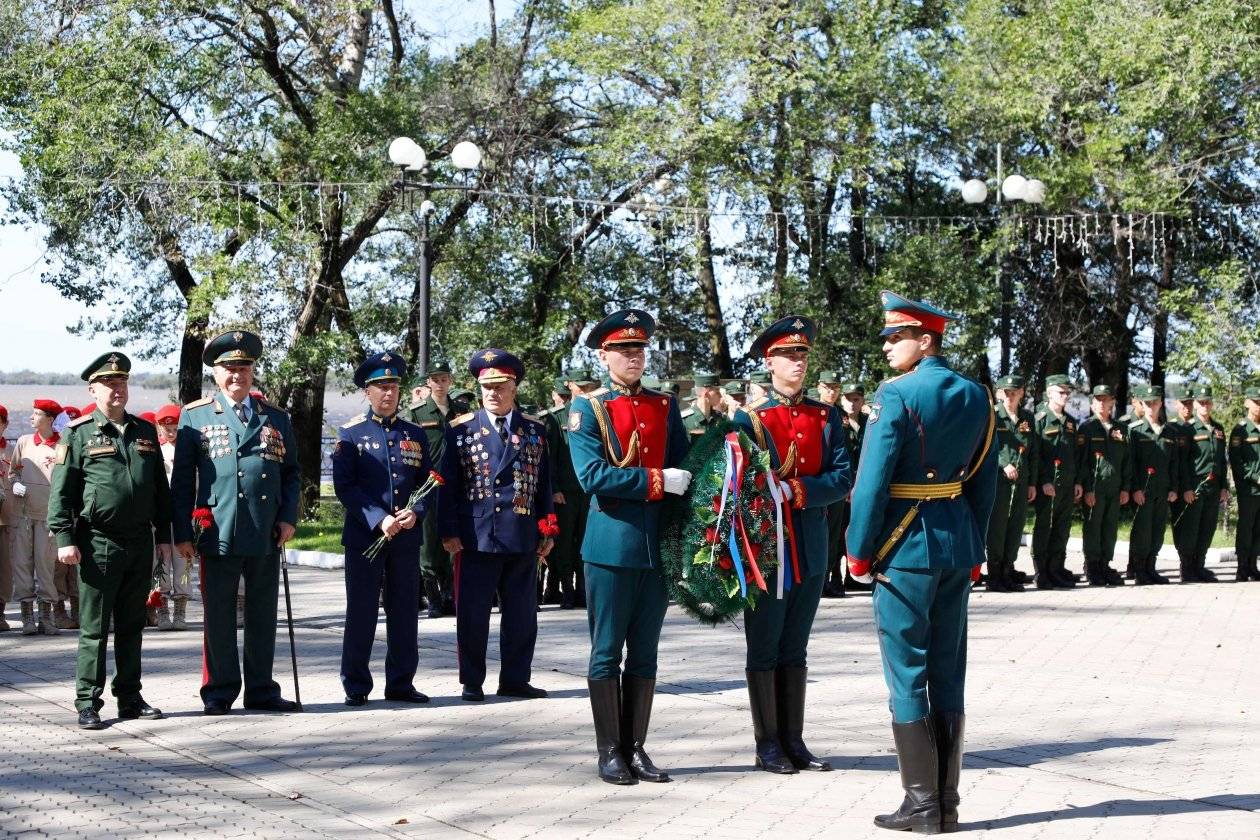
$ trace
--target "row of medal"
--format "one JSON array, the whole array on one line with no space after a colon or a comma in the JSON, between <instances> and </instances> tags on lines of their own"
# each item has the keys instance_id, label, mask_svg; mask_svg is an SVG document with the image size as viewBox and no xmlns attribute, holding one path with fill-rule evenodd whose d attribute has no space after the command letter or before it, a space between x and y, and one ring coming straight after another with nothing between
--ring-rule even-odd
<instances>
[{"instance_id":1,"label":"row of medal","mask_svg":"<svg viewBox=\"0 0 1260 840\"><path fill-rule=\"evenodd\" d=\"M400 455L404 466L408 466L419 468L423 466L424 456L424 451L421 442L417 440L403 439L398 442Z\"/></svg>"},{"instance_id":2,"label":"row of medal","mask_svg":"<svg viewBox=\"0 0 1260 840\"><path fill-rule=\"evenodd\" d=\"M201 443L203 452L210 458L217 458L231 454L233 446L229 427L225 424L209 424L201 427L202 439Z\"/></svg>"},{"instance_id":3,"label":"row of medal","mask_svg":"<svg viewBox=\"0 0 1260 840\"><path fill-rule=\"evenodd\" d=\"M273 426L263 425L260 430L261 446L260 454L264 459L277 462L283 462L286 454L286 448L281 431Z\"/></svg>"}]
</instances>

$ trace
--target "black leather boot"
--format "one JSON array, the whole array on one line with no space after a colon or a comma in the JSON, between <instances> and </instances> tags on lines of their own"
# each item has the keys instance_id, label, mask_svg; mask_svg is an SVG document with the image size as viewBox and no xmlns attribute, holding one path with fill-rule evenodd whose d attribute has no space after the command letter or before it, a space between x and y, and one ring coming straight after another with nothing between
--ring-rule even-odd
<instances>
[{"instance_id":1,"label":"black leather boot","mask_svg":"<svg viewBox=\"0 0 1260 840\"><path fill-rule=\"evenodd\" d=\"M424 586L427 603L427 617L431 619L442 617L442 597L437 579L432 578L424 578Z\"/></svg>"},{"instance_id":2,"label":"black leather boot","mask_svg":"<svg viewBox=\"0 0 1260 840\"><path fill-rule=\"evenodd\" d=\"M926 834L937 834L941 832L941 812L939 762L934 727L930 716L912 722L892 724L902 785L906 795L900 807L893 813L874 817L874 823L880 828Z\"/></svg>"},{"instance_id":3,"label":"black leather boot","mask_svg":"<svg viewBox=\"0 0 1260 840\"><path fill-rule=\"evenodd\" d=\"M638 783L624 762L621 745L621 699L619 678L588 679L588 688L593 714L598 755L598 770L600 779L611 784L629 785Z\"/></svg>"},{"instance_id":4,"label":"black leather boot","mask_svg":"<svg viewBox=\"0 0 1260 840\"><path fill-rule=\"evenodd\" d=\"M831 771L831 764L814 756L803 742L803 733L807 676L807 667L780 667L776 672L777 705L780 741L791 763L798 770Z\"/></svg>"},{"instance_id":5,"label":"black leather boot","mask_svg":"<svg viewBox=\"0 0 1260 840\"><path fill-rule=\"evenodd\" d=\"M1012 591L1008 583L1004 565L1000 561L989 559L987 566L987 573L985 581L985 585L986 591L1003 593Z\"/></svg>"},{"instance_id":6,"label":"black leather boot","mask_svg":"<svg viewBox=\"0 0 1260 840\"><path fill-rule=\"evenodd\" d=\"M1151 583L1158 585L1166 585L1170 583L1169 579L1158 572L1156 566L1157 560L1157 556L1150 556L1146 562L1146 574Z\"/></svg>"},{"instance_id":7,"label":"black leather boot","mask_svg":"<svg viewBox=\"0 0 1260 840\"><path fill-rule=\"evenodd\" d=\"M777 774L796 774L797 770L782 748L779 737L776 703L775 672L746 670L754 732L756 755L755 763L758 768Z\"/></svg>"},{"instance_id":8,"label":"black leather boot","mask_svg":"<svg viewBox=\"0 0 1260 840\"><path fill-rule=\"evenodd\" d=\"M957 831L959 798L958 788L962 767L965 715L961 713L947 713L933 712L932 716L937 742L939 773L939 786L942 832L949 833Z\"/></svg>"},{"instance_id":9,"label":"black leather boot","mask_svg":"<svg viewBox=\"0 0 1260 840\"><path fill-rule=\"evenodd\" d=\"M566 575L560 582L561 592L560 609L573 609L575 606L575 596L574 587L571 575Z\"/></svg>"},{"instance_id":10,"label":"black leather boot","mask_svg":"<svg viewBox=\"0 0 1260 840\"><path fill-rule=\"evenodd\" d=\"M632 775L639 780L650 782L672 782L667 772L656 767L643 748L647 736L654 697L655 679L642 678L629 674L622 674L621 744L623 753Z\"/></svg>"}]
</instances>

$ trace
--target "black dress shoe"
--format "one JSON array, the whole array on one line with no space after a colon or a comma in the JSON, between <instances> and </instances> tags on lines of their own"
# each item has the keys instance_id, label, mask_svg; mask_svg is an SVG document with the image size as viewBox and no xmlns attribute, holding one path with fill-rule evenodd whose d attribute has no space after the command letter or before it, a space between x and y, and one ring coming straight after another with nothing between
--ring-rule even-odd
<instances>
[{"instance_id":1,"label":"black dress shoe","mask_svg":"<svg viewBox=\"0 0 1260 840\"><path fill-rule=\"evenodd\" d=\"M463 690L461 694L461 699L465 701L483 701L485 697L483 689L479 686L464 686Z\"/></svg>"},{"instance_id":2,"label":"black dress shoe","mask_svg":"<svg viewBox=\"0 0 1260 840\"><path fill-rule=\"evenodd\" d=\"M412 703L417 704L428 703L431 698L413 688L402 691L386 691L384 696L386 700L391 701Z\"/></svg>"},{"instance_id":3,"label":"black dress shoe","mask_svg":"<svg viewBox=\"0 0 1260 840\"><path fill-rule=\"evenodd\" d=\"M88 708L79 711L78 716L78 724L79 728L87 730L99 730L105 728L105 726L96 710Z\"/></svg>"},{"instance_id":4,"label":"black dress shoe","mask_svg":"<svg viewBox=\"0 0 1260 840\"><path fill-rule=\"evenodd\" d=\"M496 695L502 697L513 697L529 699L538 699L547 697L547 692L544 690L525 683L526 684L512 686L502 685L496 690Z\"/></svg>"},{"instance_id":5,"label":"black dress shoe","mask_svg":"<svg viewBox=\"0 0 1260 840\"><path fill-rule=\"evenodd\" d=\"M152 707L142 698L137 697L130 702L119 706L118 714L121 719L128 720L140 719L151 720L158 720L163 718L163 714L159 709Z\"/></svg>"},{"instance_id":6,"label":"black dress shoe","mask_svg":"<svg viewBox=\"0 0 1260 840\"><path fill-rule=\"evenodd\" d=\"M352 707L359 707L367 704L367 695L363 694L347 694L345 698L345 705Z\"/></svg>"},{"instance_id":7,"label":"black dress shoe","mask_svg":"<svg viewBox=\"0 0 1260 840\"><path fill-rule=\"evenodd\" d=\"M245 703L244 707L249 710L279 712L292 712L299 711L298 703L277 696L276 698L258 703Z\"/></svg>"},{"instance_id":8,"label":"black dress shoe","mask_svg":"<svg viewBox=\"0 0 1260 840\"><path fill-rule=\"evenodd\" d=\"M230 705L227 701L219 700L209 700L204 703L203 715L214 716L224 715L228 713L230 709Z\"/></svg>"}]
</instances>

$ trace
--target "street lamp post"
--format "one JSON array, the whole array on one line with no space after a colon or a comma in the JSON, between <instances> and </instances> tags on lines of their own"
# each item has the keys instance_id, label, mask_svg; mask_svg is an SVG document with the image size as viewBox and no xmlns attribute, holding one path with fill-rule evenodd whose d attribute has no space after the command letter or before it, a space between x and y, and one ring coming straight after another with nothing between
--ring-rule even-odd
<instances>
[{"instance_id":1,"label":"street lamp post","mask_svg":"<svg viewBox=\"0 0 1260 840\"><path fill-rule=\"evenodd\" d=\"M430 358L430 296L432 255L429 224L437 208L428 196L432 190L473 190L473 186L466 184L434 183L429 180L428 159L422 148L411 138L403 136L393 139L387 152L390 161L399 168L399 177L394 186L401 192L419 191L421 197L419 242L420 248L420 270L421 280L416 308L409 315L409 319L418 315L418 329L419 345L416 365L421 374L428 370ZM471 141L462 141L454 146L450 154L450 161L457 170L467 173L477 170L481 164L482 154L479 148Z\"/></svg>"},{"instance_id":2,"label":"street lamp post","mask_svg":"<svg viewBox=\"0 0 1260 840\"><path fill-rule=\"evenodd\" d=\"M1023 201L1030 204L1038 205L1044 202L1046 187L1042 181L1035 179L1027 179L1015 173L1003 178L1002 144L996 144L996 174L994 196L995 210L1000 228L1003 196L1009 201ZM995 252L995 280L1001 296L1000 305L1000 335L1001 351L1000 372L1004 376L1010 372L1010 338L1014 290L1009 277L1003 274L1002 263L1006 250L1003 246ZM988 186L984 180L972 178L962 185L961 192L964 202L971 204L982 204L987 200L989 192Z\"/></svg>"}]
</instances>

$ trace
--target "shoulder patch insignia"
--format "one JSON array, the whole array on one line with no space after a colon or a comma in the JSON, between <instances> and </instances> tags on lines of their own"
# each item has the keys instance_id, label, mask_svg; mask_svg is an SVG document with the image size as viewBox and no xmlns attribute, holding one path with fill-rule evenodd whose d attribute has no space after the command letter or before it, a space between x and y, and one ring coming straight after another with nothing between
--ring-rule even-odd
<instances>
[{"instance_id":1,"label":"shoulder patch insignia","mask_svg":"<svg viewBox=\"0 0 1260 840\"><path fill-rule=\"evenodd\" d=\"M214 402L213 397L205 397L203 398L184 405L182 409L192 409L212 404Z\"/></svg>"},{"instance_id":2,"label":"shoulder patch insignia","mask_svg":"<svg viewBox=\"0 0 1260 840\"><path fill-rule=\"evenodd\" d=\"M878 403L871 403L870 410L867 420L867 424L870 425L877 422L881 413L882 405Z\"/></svg>"},{"instance_id":3,"label":"shoulder patch insignia","mask_svg":"<svg viewBox=\"0 0 1260 840\"><path fill-rule=\"evenodd\" d=\"M577 432L581 430L581 414L576 411L570 411L568 417L568 427L570 431Z\"/></svg>"},{"instance_id":4,"label":"shoulder patch insignia","mask_svg":"<svg viewBox=\"0 0 1260 840\"><path fill-rule=\"evenodd\" d=\"M93 415L89 414L80 417L70 422L67 426L67 428L75 428L92 421Z\"/></svg>"}]
</instances>

